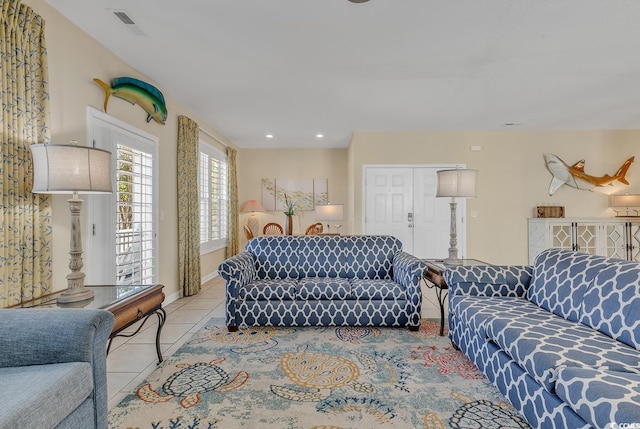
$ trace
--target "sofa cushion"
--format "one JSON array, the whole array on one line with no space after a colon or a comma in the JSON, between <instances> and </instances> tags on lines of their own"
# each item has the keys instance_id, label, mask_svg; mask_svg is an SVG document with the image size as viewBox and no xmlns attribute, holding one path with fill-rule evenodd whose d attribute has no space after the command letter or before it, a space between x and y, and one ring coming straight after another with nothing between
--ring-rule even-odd
<instances>
[{"instance_id":1,"label":"sofa cushion","mask_svg":"<svg viewBox=\"0 0 640 429\"><path fill-rule=\"evenodd\" d=\"M291 300L295 299L295 291L297 280L288 279L276 280L262 280L255 280L247 285L241 287L238 291L238 298L242 300Z\"/></svg>"},{"instance_id":2,"label":"sofa cushion","mask_svg":"<svg viewBox=\"0 0 640 429\"><path fill-rule=\"evenodd\" d=\"M581 322L639 350L640 350L640 265L634 262L621 262L610 265L598 273L592 285L587 291L584 298Z\"/></svg>"},{"instance_id":3,"label":"sofa cushion","mask_svg":"<svg viewBox=\"0 0 640 429\"><path fill-rule=\"evenodd\" d=\"M299 277L298 268L298 251L299 241L290 239L290 236L265 236L252 239L247 244L246 251L254 255L255 259L256 277L262 279L278 279L291 278L296 279Z\"/></svg>"},{"instance_id":4,"label":"sofa cushion","mask_svg":"<svg viewBox=\"0 0 640 429\"><path fill-rule=\"evenodd\" d=\"M457 319L463 323L469 325L472 332L476 332L484 338L486 338L485 327L487 320L495 318L498 314L503 317L514 317L537 312L543 312L543 314L548 314L547 310L543 310L525 299L513 297L496 297L455 295L449 297L449 305L451 314L455 314Z\"/></svg>"},{"instance_id":5,"label":"sofa cushion","mask_svg":"<svg viewBox=\"0 0 640 429\"><path fill-rule=\"evenodd\" d=\"M505 317L501 315L485 321L485 329L487 337L492 340L544 387L549 393L554 393L558 369L564 366L598 368L619 371L640 373L640 355L636 350L584 325L561 318L550 313L541 311L526 315Z\"/></svg>"},{"instance_id":6,"label":"sofa cushion","mask_svg":"<svg viewBox=\"0 0 640 429\"><path fill-rule=\"evenodd\" d=\"M342 300L351 298L351 285L348 279L341 278L321 277L305 277L299 281L296 287L296 295L297 299L310 300Z\"/></svg>"},{"instance_id":7,"label":"sofa cushion","mask_svg":"<svg viewBox=\"0 0 640 429\"><path fill-rule=\"evenodd\" d=\"M84 362L72 362L55 364L0 368L0 427L7 428L38 428L43 429L56 427L61 421L75 410L93 392L93 378L91 364Z\"/></svg>"},{"instance_id":8,"label":"sofa cushion","mask_svg":"<svg viewBox=\"0 0 640 429\"><path fill-rule=\"evenodd\" d=\"M539 306L559 316L572 321L579 321L581 316L583 298L588 288L597 274L611 262L605 258L561 249L547 249L539 254L535 262L531 286L528 290L528 299Z\"/></svg>"},{"instance_id":9,"label":"sofa cushion","mask_svg":"<svg viewBox=\"0 0 640 429\"><path fill-rule=\"evenodd\" d=\"M392 280L351 279L352 291L352 295L354 299L365 300L406 300L406 288L397 283Z\"/></svg>"},{"instance_id":10,"label":"sofa cushion","mask_svg":"<svg viewBox=\"0 0 640 429\"><path fill-rule=\"evenodd\" d=\"M401 250L402 246L398 239L388 236L309 236L307 237L292 237L288 239L298 241L298 270L301 277L332 277L372 279L392 279L392 267L394 255Z\"/></svg>"},{"instance_id":11,"label":"sofa cushion","mask_svg":"<svg viewBox=\"0 0 640 429\"><path fill-rule=\"evenodd\" d=\"M558 370L558 378L556 384L556 391L559 397L565 402L582 418L596 428L615 427L612 423L640 424L640 375L614 371L607 371L589 368L579 368L565 367Z\"/></svg>"}]
</instances>

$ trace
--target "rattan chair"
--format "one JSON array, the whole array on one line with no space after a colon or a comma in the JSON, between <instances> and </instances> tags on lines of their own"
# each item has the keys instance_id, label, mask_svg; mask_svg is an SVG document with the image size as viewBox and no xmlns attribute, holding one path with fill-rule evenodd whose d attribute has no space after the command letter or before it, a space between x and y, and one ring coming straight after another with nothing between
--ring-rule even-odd
<instances>
[{"instance_id":1,"label":"rattan chair","mask_svg":"<svg viewBox=\"0 0 640 429\"><path fill-rule=\"evenodd\" d=\"M253 233L249 227L245 225L244 227L243 227L246 238L249 240L253 238L255 238L254 237Z\"/></svg>"},{"instance_id":2,"label":"rattan chair","mask_svg":"<svg viewBox=\"0 0 640 429\"><path fill-rule=\"evenodd\" d=\"M263 234L266 235L282 235L284 234L284 230L282 226L277 223L275 223L271 222L266 224L263 229Z\"/></svg>"},{"instance_id":3,"label":"rattan chair","mask_svg":"<svg viewBox=\"0 0 640 429\"><path fill-rule=\"evenodd\" d=\"M321 222L317 222L308 226L305 232L305 235L317 235L322 233L323 231L323 225Z\"/></svg>"}]
</instances>

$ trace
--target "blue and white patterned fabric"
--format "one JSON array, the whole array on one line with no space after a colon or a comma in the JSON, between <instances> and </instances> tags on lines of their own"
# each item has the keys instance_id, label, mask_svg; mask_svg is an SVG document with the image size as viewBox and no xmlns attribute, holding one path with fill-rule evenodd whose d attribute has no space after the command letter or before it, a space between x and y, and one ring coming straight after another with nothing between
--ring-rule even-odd
<instances>
[{"instance_id":1,"label":"blue and white patterned fabric","mask_svg":"<svg viewBox=\"0 0 640 429\"><path fill-rule=\"evenodd\" d=\"M589 288L585 294L580 321L586 325L598 330L640 351L640 265L633 262L621 262L614 265L609 266L599 272L594 281L594 287Z\"/></svg>"},{"instance_id":2,"label":"blue and white patterned fabric","mask_svg":"<svg viewBox=\"0 0 640 429\"><path fill-rule=\"evenodd\" d=\"M223 262L217 270L226 283L226 322L229 327L263 325L282 326L350 325L357 326L420 326L421 294L420 282L426 269L425 262L402 251L401 241L389 236L266 236L250 239L245 251Z\"/></svg>"},{"instance_id":3,"label":"blue and white patterned fabric","mask_svg":"<svg viewBox=\"0 0 640 429\"><path fill-rule=\"evenodd\" d=\"M559 397L571 406L576 413L591 425L598 428L613 427L612 423L640 423L640 375L614 371L610 371L588 368L579 368L565 367L558 370L557 392Z\"/></svg>"},{"instance_id":4,"label":"blue and white patterned fabric","mask_svg":"<svg viewBox=\"0 0 640 429\"><path fill-rule=\"evenodd\" d=\"M569 320L579 321L584 294L598 272L608 265L607 258L559 249L550 249L539 254L535 261L533 277L528 293L528 299L541 307Z\"/></svg>"},{"instance_id":5,"label":"blue and white patterned fabric","mask_svg":"<svg viewBox=\"0 0 640 429\"><path fill-rule=\"evenodd\" d=\"M549 249L539 255L533 267L456 267L445 271L444 277L449 287L449 337L500 390L534 427L600 427L616 427L624 423L640 423L640 263L616 260L557 249Z\"/></svg>"}]
</instances>

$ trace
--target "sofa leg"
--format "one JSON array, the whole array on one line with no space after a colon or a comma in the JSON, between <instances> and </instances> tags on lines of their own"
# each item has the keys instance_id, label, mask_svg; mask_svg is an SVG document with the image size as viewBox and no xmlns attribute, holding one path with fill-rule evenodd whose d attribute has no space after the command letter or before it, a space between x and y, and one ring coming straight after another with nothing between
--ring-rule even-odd
<instances>
[{"instance_id":1,"label":"sofa leg","mask_svg":"<svg viewBox=\"0 0 640 429\"><path fill-rule=\"evenodd\" d=\"M457 345L457 344L452 341L451 342L451 343L454 349L458 351L460 351L460 349Z\"/></svg>"},{"instance_id":2,"label":"sofa leg","mask_svg":"<svg viewBox=\"0 0 640 429\"><path fill-rule=\"evenodd\" d=\"M237 326L228 326L228 331L231 332L237 332L239 329L239 327Z\"/></svg>"},{"instance_id":3,"label":"sofa leg","mask_svg":"<svg viewBox=\"0 0 640 429\"><path fill-rule=\"evenodd\" d=\"M409 330L414 332L419 331L420 326L419 325L417 326L409 326Z\"/></svg>"}]
</instances>

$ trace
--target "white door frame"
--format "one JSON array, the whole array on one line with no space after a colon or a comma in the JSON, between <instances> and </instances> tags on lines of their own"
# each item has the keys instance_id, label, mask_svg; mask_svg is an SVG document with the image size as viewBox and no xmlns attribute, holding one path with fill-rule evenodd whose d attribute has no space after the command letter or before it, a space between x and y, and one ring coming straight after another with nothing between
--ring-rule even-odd
<instances>
[{"instance_id":1,"label":"white door frame","mask_svg":"<svg viewBox=\"0 0 640 429\"><path fill-rule=\"evenodd\" d=\"M366 207L366 188L367 168L418 168L447 169L466 168L466 164L362 164L362 179L361 222L362 230L366 235L365 227ZM462 220L458 225L457 234L459 245L458 249L462 259L466 254L466 199L458 199L457 210L457 216ZM442 255L443 259L448 255Z\"/></svg>"},{"instance_id":2,"label":"white door frame","mask_svg":"<svg viewBox=\"0 0 640 429\"><path fill-rule=\"evenodd\" d=\"M155 200L154 204L153 223L157 230L159 223L159 204L157 196L159 196L159 176L158 172L159 158L158 154L159 140L157 136L148 133L92 107L87 105L86 115L87 131L87 145L93 147L95 141L97 147L101 148L99 143L100 136L98 131L101 127L115 130L135 138L149 142L153 148L152 153L154 161L152 186ZM110 209L106 219L97 199L104 196L87 195L86 249L85 254L86 259L93 262L85 265L85 269L88 285L97 281L104 284L104 282L94 278L97 274L93 266L97 263L96 258L109 265L108 270L113 273L114 279L116 274L116 258L97 258L89 253L93 250L98 249L103 252L108 251L104 248L104 243L98 243L94 238L92 227L94 223L107 221L115 223L115 211ZM157 284L158 272L158 253L160 237L156 233L155 238L154 260L155 264L153 276ZM112 187L115 183L116 163L112 162L111 169ZM113 248L115 250L115 241Z\"/></svg>"}]
</instances>

